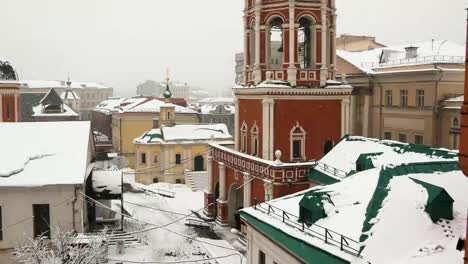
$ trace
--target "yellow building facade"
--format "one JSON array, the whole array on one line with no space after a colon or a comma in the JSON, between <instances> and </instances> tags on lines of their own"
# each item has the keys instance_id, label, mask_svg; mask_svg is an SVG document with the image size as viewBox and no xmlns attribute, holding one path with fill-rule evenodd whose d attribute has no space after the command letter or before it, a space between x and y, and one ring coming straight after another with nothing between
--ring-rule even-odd
<instances>
[{"instance_id":1,"label":"yellow building facade","mask_svg":"<svg viewBox=\"0 0 468 264\"><path fill-rule=\"evenodd\" d=\"M136 151L133 142L134 139L139 137L146 131L158 126L161 108L165 103L159 99L151 98L134 98L128 100L122 104L121 108L112 113L112 144L115 151L128 159L130 168L135 168L136 159L135 155ZM174 107L175 111L175 122L178 124L194 124L199 123L199 117L198 113L188 108L172 104L168 104Z\"/></svg>"},{"instance_id":2,"label":"yellow building facade","mask_svg":"<svg viewBox=\"0 0 468 264\"><path fill-rule=\"evenodd\" d=\"M463 100L457 100L464 92L464 46L449 42L432 41L418 44L380 48L367 51L357 52L337 51L337 70L354 88L354 95L352 101L352 127L351 134L418 144L422 144L453 149L458 149L460 110Z\"/></svg>"},{"instance_id":3,"label":"yellow building facade","mask_svg":"<svg viewBox=\"0 0 468 264\"><path fill-rule=\"evenodd\" d=\"M234 145L233 137L229 133L225 124L178 124L173 126L163 126L145 132L133 141L136 151L136 169L135 180L140 183L144 184L148 184L160 182L177 183L185 183L185 172L194 171L207 171L207 156L210 142L230 146Z\"/></svg>"}]
</instances>

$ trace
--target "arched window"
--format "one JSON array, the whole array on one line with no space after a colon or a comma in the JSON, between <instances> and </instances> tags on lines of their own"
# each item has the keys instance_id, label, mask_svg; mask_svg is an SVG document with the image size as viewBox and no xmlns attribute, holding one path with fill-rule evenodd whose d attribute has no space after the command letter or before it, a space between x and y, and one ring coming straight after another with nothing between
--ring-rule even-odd
<instances>
[{"instance_id":1,"label":"arched window","mask_svg":"<svg viewBox=\"0 0 468 264\"><path fill-rule=\"evenodd\" d=\"M290 156L291 160L295 160L297 161L302 160L302 161L306 160L305 149L305 141L307 133L305 131L299 124L299 122L296 122L296 124L290 131L290 151L291 155Z\"/></svg>"},{"instance_id":2,"label":"arched window","mask_svg":"<svg viewBox=\"0 0 468 264\"><path fill-rule=\"evenodd\" d=\"M244 121L240 130L240 137L241 141L240 151L242 152L246 152L247 150L247 126L245 122L246 121Z\"/></svg>"},{"instance_id":3,"label":"arched window","mask_svg":"<svg viewBox=\"0 0 468 264\"><path fill-rule=\"evenodd\" d=\"M282 68L284 52L284 46L283 48L284 43L283 38L283 25L282 27L283 22L281 18L277 17L272 19L268 25L268 36L266 40L267 41L266 46L267 56L266 62L270 63L269 68L272 69L278 69Z\"/></svg>"},{"instance_id":4,"label":"arched window","mask_svg":"<svg viewBox=\"0 0 468 264\"><path fill-rule=\"evenodd\" d=\"M258 127L256 123L257 122L255 122L250 132L251 132L251 154L254 156L258 156L259 148L258 131Z\"/></svg>"},{"instance_id":5,"label":"arched window","mask_svg":"<svg viewBox=\"0 0 468 264\"><path fill-rule=\"evenodd\" d=\"M302 17L299 21L298 42L298 48L299 62L300 68L304 69L311 68L315 68L316 47L315 38L316 34L315 25L314 21L306 17Z\"/></svg>"}]
</instances>

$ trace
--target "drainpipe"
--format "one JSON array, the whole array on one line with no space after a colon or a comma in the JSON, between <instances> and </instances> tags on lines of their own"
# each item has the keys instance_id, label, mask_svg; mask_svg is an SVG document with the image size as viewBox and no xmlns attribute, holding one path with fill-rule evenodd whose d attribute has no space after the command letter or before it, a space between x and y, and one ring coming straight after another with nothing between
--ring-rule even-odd
<instances>
[{"instance_id":1,"label":"drainpipe","mask_svg":"<svg viewBox=\"0 0 468 264\"><path fill-rule=\"evenodd\" d=\"M75 186L74 187L74 198L72 202L72 218L73 228L74 232L78 232L76 231L75 210L75 204L76 202L78 197L77 196L77 188L79 187Z\"/></svg>"},{"instance_id":2,"label":"drainpipe","mask_svg":"<svg viewBox=\"0 0 468 264\"><path fill-rule=\"evenodd\" d=\"M436 120L437 120L439 124L435 126L438 131L437 132L435 136L436 136L436 146L440 146L440 139L439 135L440 135L441 126L439 114L438 95L439 88L439 84L443 78L444 76L444 72L442 68L441 68L436 64L435 63L435 68L439 70L439 77L437 81L436 80L435 89L434 106L433 110L436 116Z\"/></svg>"}]
</instances>

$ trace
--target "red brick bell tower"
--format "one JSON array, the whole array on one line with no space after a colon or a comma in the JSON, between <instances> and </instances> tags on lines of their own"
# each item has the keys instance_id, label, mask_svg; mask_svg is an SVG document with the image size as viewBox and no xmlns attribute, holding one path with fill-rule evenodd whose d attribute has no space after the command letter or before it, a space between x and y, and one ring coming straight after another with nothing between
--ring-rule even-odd
<instances>
[{"instance_id":1,"label":"red brick bell tower","mask_svg":"<svg viewBox=\"0 0 468 264\"><path fill-rule=\"evenodd\" d=\"M352 87L344 83L335 81L335 7L334 0L245 0L246 7L244 11L245 51L244 84L233 88L236 99L235 132L235 148L231 150L211 143L207 167L209 178L209 187L205 195L205 214L216 217L217 222L223 225L237 225L236 212L241 208L252 206L256 202L266 201L308 188L315 183L307 180L307 171L328 151L346 134L352 133L353 106Z\"/></svg>"},{"instance_id":2,"label":"red brick bell tower","mask_svg":"<svg viewBox=\"0 0 468 264\"><path fill-rule=\"evenodd\" d=\"M250 84L257 84L266 79L281 80L286 80L293 86L304 86L308 87L325 86L327 79L335 79L335 42L336 36L335 29L336 17L335 0L246 0L246 7L244 17L245 40L244 47L244 53L245 69L244 82ZM275 41L279 42L280 46L273 45Z\"/></svg>"}]
</instances>

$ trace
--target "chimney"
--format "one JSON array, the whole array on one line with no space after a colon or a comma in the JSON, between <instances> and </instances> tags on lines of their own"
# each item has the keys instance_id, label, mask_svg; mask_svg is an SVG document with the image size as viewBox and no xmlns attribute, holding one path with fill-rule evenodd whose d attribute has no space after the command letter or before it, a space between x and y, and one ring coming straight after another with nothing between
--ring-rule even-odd
<instances>
[{"instance_id":1,"label":"chimney","mask_svg":"<svg viewBox=\"0 0 468 264\"><path fill-rule=\"evenodd\" d=\"M406 59L412 59L417 57L417 53L418 47L410 46L405 48L406 54Z\"/></svg>"}]
</instances>

